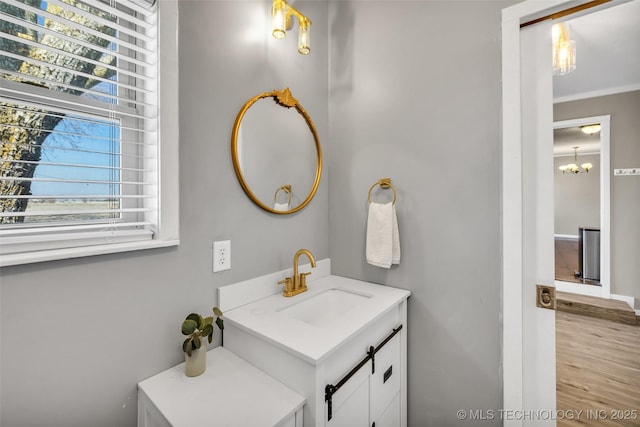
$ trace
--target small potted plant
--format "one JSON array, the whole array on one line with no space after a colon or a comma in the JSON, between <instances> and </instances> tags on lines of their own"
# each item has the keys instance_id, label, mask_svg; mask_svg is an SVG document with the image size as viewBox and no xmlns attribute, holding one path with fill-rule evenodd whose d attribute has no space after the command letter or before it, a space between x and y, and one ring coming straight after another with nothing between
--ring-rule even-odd
<instances>
[{"instance_id":1,"label":"small potted plant","mask_svg":"<svg viewBox=\"0 0 640 427\"><path fill-rule=\"evenodd\" d=\"M181 328L182 334L187 336L182 347L185 354L185 374L191 377L200 375L206 370L206 344L201 341L207 336L210 344L213 338L214 329L213 325L214 321L214 316L204 318L200 315L196 313L190 313L183 322ZM213 314L216 316L215 323L222 331L224 328L224 324L221 318L222 314L218 307L213 307Z\"/></svg>"}]
</instances>

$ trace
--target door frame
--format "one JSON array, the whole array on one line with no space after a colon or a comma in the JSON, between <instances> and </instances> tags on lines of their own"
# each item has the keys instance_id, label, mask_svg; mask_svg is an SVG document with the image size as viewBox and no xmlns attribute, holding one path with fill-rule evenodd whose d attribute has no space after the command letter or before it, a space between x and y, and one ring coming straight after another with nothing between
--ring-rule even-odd
<instances>
[{"instance_id":1,"label":"door frame","mask_svg":"<svg viewBox=\"0 0 640 427\"><path fill-rule=\"evenodd\" d=\"M596 123L601 123L600 138L600 161L599 168L600 193L599 197L600 209L600 286L588 286L566 282L554 281L558 290L610 299L610 218L610 115L602 115L600 116L584 117L553 122L553 129L567 128Z\"/></svg>"},{"instance_id":2,"label":"door frame","mask_svg":"<svg viewBox=\"0 0 640 427\"><path fill-rule=\"evenodd\" d=\"M544 342L544 331L524 334L524 330L536 322L535 300L528 301L535 283L524 282L523 274L536 268L536 259L526 259L523 255L526 249L525 244L530 244L523 239L524 227L525 202L529 205L531 199L538 196L527 190L523 191L523 125L522 89L530 82L524 82L521 77L521 24L588 2L584 1L551 0L547 1L527 0L502 10L502 285L502 356L503 410L521 414L531 409L530 402L545 402L545 398L552 394L552 408L538 408L555 412L555 361L535 360L543 356L529 354L530 349L540 349L542 355L550 344ZM539 424L539 420L516 416L501 420L504 426L522 426L526 424ZM553 347L550 352L555 354L555 336L553 336ZM549 131L553 124L549 122ZM527 302L522 298L527 295Z\"/></svg>"}]
</instances>

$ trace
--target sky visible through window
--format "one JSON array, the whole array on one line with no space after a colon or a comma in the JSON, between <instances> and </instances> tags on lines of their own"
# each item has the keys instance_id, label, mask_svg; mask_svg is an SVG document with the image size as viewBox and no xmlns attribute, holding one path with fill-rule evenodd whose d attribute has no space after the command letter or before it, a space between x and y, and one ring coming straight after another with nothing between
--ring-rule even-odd
<instances>
[{"instance_id":1,"label":"sky visible through window","mask_svg":"<svg viewBox=\"0 0 640 427\"><path fill-rule=\"evenodd\" d=\"M110 121L98 117L92 121L69 116L59 122L55 129L43 143L41 162L36 168L31 189L33 196L58 196L62 199L66 196L109 195L119 195L119 187L113 184L80 182L76 183L60 182L64 180L103 181L120 181L119 173L116 168L120 167L120 131L118 121ZM93 91L114 95L117 89L114 84L102 82L92 87ZM112 100L98 95L86 93L82 96L98 99L103 102L113 102ZM45 16L39 15L36 21L41 26L45 27ZM87 167L51 165L47 163L56 163L68 165L85 165ZM47 10L48 2L42 1L39 9ZM115 43L111 43L109 49L114 51L118 48ZM100 168L91 166L102 166L110 168ZM116 80L115 74L110 80Z\"/></svg>"},{"instance_id":2,"label":"sky visible through window","mask_svg":"<svg viewBox=\"0 0 640 427\"><path fill-rule=\"evenodd\" d=\"M114 184L60 182L56 180L115 181L119 181L117 169L120 165L120 139L118 122L98 121L80 121L70 117L64 119L56 126L55 130L43 143L41 163L36 167L34 176L35 180L32 185L32 193L35 197L40 196L106 195L114 194ZM51 165L47 163L55 163L67 165L85 165L85 167ZM91 166L101 166L110 168L99 168Z\"/></svg>"}]
</instances>

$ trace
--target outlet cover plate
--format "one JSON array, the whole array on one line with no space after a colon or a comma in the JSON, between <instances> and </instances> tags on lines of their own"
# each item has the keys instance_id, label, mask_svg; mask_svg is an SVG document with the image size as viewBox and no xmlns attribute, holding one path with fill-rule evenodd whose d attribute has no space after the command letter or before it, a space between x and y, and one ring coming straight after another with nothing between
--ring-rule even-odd
<instances>
[{"instance_id":1,"label":"outlet cover plate","mask_svg":"<svg viewBox=\"0 0 640 427\"><path fill-rule=\"evenodd\" d=\"M636 168L620 169L614 169L614 176L627 176L640 175L640 167Z\"/></svg>"},{"instance_id":2,"label":"outlet cover plate","mask_svg":"<svg viewBox=\"0 0 640 427\"><path fill-rule=\"evenodd\" d=\"M230 247L231 243L229 239L225 241L217 241L213 243L213 272L217 272L231 269L231 252Z\"/></svg>"}]
</instances>

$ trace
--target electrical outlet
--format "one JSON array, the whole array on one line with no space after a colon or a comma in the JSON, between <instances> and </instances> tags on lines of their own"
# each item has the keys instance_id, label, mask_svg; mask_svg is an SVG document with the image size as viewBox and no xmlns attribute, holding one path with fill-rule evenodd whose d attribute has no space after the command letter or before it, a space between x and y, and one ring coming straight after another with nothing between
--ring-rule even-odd
<instances>
[{"instance_id":1,"label":"electrical outlet","mask_svg":"<svg viewBox=\"0 0 640 427\"><path fill-rule=\"evenodd\" d=\"M231 259L230 240L225 241L218 241L213 243L213 272L217 272L231 269Z\"/></svg>"},{"instance_id":2,"label":"electrical outlet","mask_svg":"<svg viewBox=\"0 0 640 427\"><path fill-rule=\"evenodd\" d=\"M640 168L630 168L626 169L614 169L614 176L625 176L640 175Z\"/></svg>"}]
</instances>

